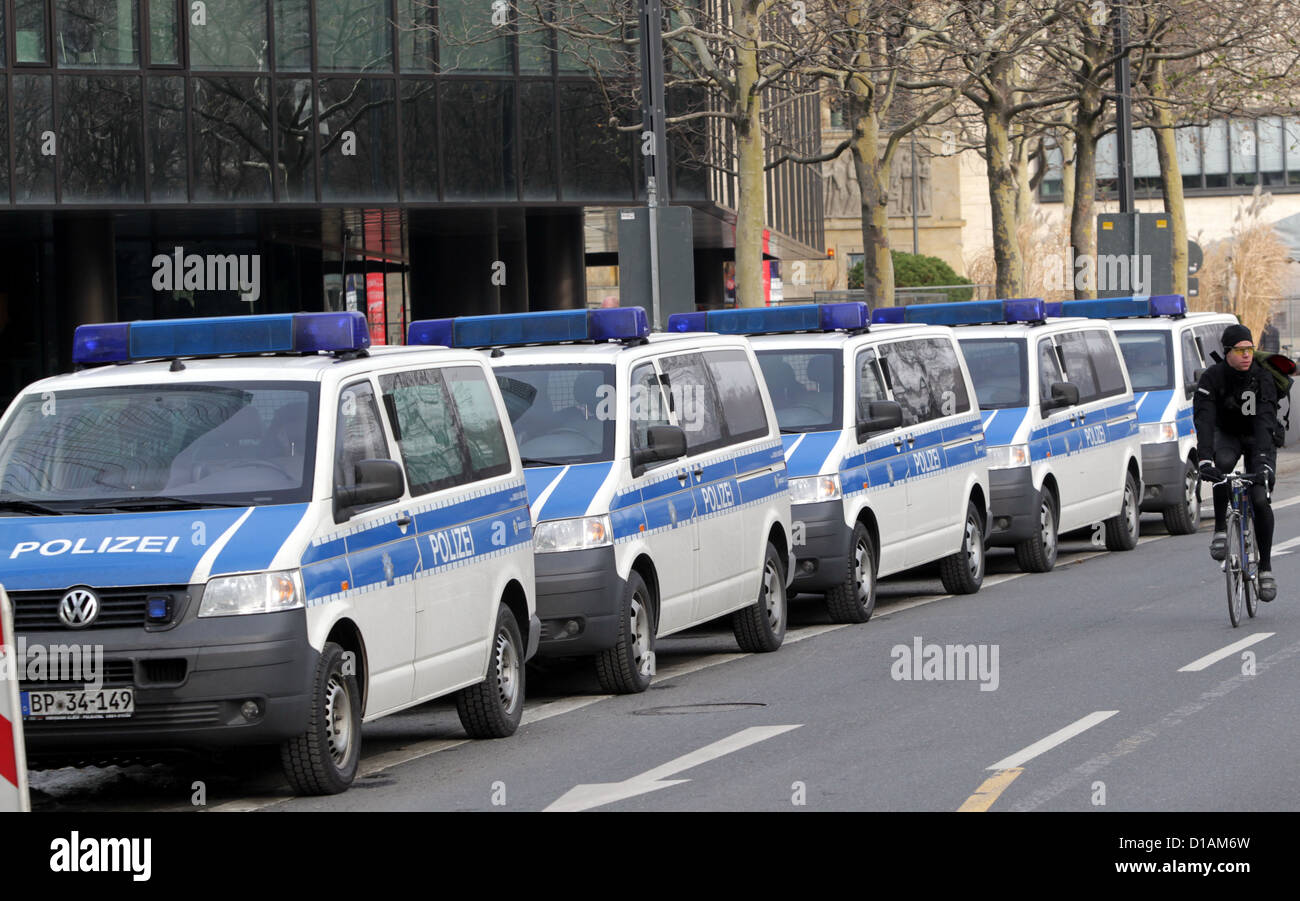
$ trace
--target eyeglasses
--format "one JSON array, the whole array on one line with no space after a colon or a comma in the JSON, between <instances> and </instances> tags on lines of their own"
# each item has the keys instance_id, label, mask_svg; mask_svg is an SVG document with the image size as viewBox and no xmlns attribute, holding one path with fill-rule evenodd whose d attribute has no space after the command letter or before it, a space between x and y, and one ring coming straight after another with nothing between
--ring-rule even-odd
<instances>
[{"instance_id":1,"label":"eyeglasses","mask_svg":"<svg viewBox=\"0 0 1300 901\"><path fill-rule=\"evenodd\" d=\"M1252 346L1239 346L1237 347L1229 348L1229 353L1236 353L1244 356L1253 354L1256 349Z\"/></svg>"}]
</instances>

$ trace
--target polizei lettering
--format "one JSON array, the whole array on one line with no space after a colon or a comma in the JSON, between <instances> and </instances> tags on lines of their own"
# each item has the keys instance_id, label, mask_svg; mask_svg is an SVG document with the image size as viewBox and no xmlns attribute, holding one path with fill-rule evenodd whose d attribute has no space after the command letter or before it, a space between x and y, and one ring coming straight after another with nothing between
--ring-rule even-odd
<instances>
[{"instance_id":1,"label":"polizei lettering","mask_svg":"<svg viewBox=\"0 0 1300 901\"><path fill-rule=\"evenodd\" d=\"M22 541L17 543L9 555L9 559L15 559L24 554L35 553L47 557L55 557L63 555L81 555L131 553L173 553L179 541L179 536L108 536L99 540L83 538L58 538L45 541Z\"/></svg>"},{"instance_id":2,"label":"polizei lettering","mask_svg":"<svg viewBox=\"0 0 1300 901\"><path fill-rule=\"evenodd\" d=\"M472 533L468 525L435 532L428 537L433 556L433 566L440 566L473 556L474 552Z\"/></svg>"},{"instance_id":3,"label":"polizei lettering","mask_svg":"<svg viewBox=\"0 0 1300 901\"><path fill-rule=\"evenodd\" d=\"M710 486L703 486L701 490L703 502L706 513L713 512L731 507L735 504L733 489L731 482L724 482L719 484Z\"/></svg>"}]
</instances>

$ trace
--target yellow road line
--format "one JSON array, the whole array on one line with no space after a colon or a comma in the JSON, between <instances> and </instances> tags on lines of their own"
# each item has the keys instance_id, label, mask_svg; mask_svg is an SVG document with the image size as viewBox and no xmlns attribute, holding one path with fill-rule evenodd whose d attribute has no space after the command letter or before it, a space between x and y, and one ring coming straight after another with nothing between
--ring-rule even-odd
<instances>
[{"instance_id":1,"label":"yellow road line","mask_svg":"<svg viewBox=\"0 0 1300 901\"><path fill-rule=\"evenodd\" d=\"M1024 771L1023 767L999 771L990 777L958 808L958 812L985 812L994 804L1004 790Z\"/></svg>"}]
</instances>

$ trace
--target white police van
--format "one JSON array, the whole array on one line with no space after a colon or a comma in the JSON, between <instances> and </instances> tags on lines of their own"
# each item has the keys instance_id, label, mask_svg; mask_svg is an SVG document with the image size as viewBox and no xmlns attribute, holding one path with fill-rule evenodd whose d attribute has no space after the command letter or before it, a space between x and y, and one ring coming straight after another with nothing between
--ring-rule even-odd
<instances>
[{"instance_id":1,"label":"white police van","mask_svg":"<svg viewBox=\"0 0 1300 901\"><path fill-rule=\"evenodd\" d=\"M1200 518L1200 481L1198 476L1192 399L1201 374L1214 362L1209 353L1220 348L1220 338L1225 327L1237 323L1236 317L1222 313L1188 313L1182 295L1159 295L1146 298L1113 298L1071 301L1047 305L1049 315L1078 316L1109 319L1119 342L1134 393L1142 440L1143 512L1161 512L1166 527L1172 534L1189 534L1197 530Z\"/></svg>"},{"instance_id":2,"label":"white police van","mask_svg":"<svg viewBox=\"0 0 1300 901\"><path fill-rule=\"evenodd\" d=\"M1014 547L1018 565L1027 573L1052 570L1057 554L1059 533L1092 527L1110 550L1132 550L1138 539L1141 490L1141 445L1133 394L1113 331L1105 320L1048 319L1041 298L916 305L875 310L873 322L928 322L954 326L976 390L988 449L991 519L990 544Z\"/></svg>"},{"instance_id":3,"label":"white police van","mask_svg":"<svg viewBox=\"0 0 1300 901\"><path fill-rule=\"evenodd\" d=\"M836 622L866 622L874 610L877 578L939 560L944 588L954 593L975 593L982 583L989 490L984 438L975 393L951 329L935 326L869 326L867 305L853 302L676 314L669 319L669 331L703 331L748 335L763 371L781 429L792 498L797 563L793 589L824 593L829 613Z\"/></svg>"},{"instance_id":4,"label":"white police van","mask_svg":"<svg viewBox=\"0 0 1300 901\"><path fill-rule=\"evenodd\" d=\"M357 772L362 723L454 691L465 730L479 738L513 733L523 712L525 662L538 640L529 516L523 472L494 379L480 356L465 351L370 347L366 321L359 312L159 321L81 326L73 349L79 372L38 381L17 397L0 423L0 579L15 604L15 628L29 648L102 646L103 670L96 686L70 681L66 673L20 684L29 752L71 762L96 762L166 749L280 743L285 774L299 793L344 791Z\"/></svg>"},{"instance_id":5,"label":"white police van","mask_svg":"<svg viewBox=\"0 0 1300 901\"><path fill-rule=\"evenodd\" d=\"M456 318L411 324L410 343L450 343L459 347L488 348L523 458L535 531L537 602L542 624L540 656L595 656L597 677L608 692L635 692L647 689L653 675L655 639L728 614L739 646L746 651L774 651L784 640L790 564L790 502L779 430L756 360L743 337L650 335L644 309L633 307Z\"/></svg>"}]
</instances>

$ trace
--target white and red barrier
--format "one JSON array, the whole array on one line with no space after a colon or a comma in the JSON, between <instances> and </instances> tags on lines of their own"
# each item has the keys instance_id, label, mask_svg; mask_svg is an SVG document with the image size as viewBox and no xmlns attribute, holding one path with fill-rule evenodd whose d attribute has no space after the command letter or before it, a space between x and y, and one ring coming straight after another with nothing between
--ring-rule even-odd
<instances>
[{"instance_id":1,"label":"white and red barrier","mask_svg":"<svg viewBox=\"0 0 1300 901\"><path fill-rule=\"evenodd\" d=\"M17 643L13 628L12 612L7 594L0 585L0 812L25 811L30 810L18 680L18 668L16 659Z\"/></svg>"}]
</instances>

